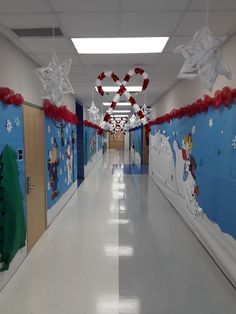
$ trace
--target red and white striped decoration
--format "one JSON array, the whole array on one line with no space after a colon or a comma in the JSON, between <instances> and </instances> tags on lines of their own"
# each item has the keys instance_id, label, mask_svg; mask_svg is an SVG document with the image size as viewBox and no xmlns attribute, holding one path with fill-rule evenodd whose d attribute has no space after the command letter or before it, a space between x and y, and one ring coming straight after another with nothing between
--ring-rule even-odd
<instances>
[{"instance_id":1,"label":"red and white striped decoration","mask_svg":"<svg viewBox=\"0 0 236 314\"><path fill-rule=\"evenodd\" d=\"M115 95L111 104L105 115L103 120L100 125L100 127L104 129L109 121L112 113L120 99L120 98L123 94L125 95L127 99L133 107L136 114L139 118L143 125L147 125L147 121L142 110L136 102L135 98L130 94L126 88L126 85L130 80L134 74L141 75L143 78L143 82L142 91L146 90L148 86L149 82L148 74L142 69L138 67L135 68L130 70L129 71L124 78L123 82L120 82L119 78L114 72L110 71L106 71L101 73L98 77L96 83L97 89L101 96L104 96L104 91L102 85L102 81L106 78L110 78L120 87L118 91Z\"/></svg>"}]
</instances>

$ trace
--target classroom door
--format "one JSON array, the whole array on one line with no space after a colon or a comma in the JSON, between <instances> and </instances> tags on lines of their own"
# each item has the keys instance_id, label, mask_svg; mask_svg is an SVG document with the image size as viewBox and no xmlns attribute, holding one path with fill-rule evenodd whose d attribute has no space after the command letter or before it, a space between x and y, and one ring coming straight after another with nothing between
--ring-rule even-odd
<instances>
[{"instance_id":1,"label":"classroom door","mask_svg":"<svg viewBox=\"0 0 236 314\"><path fill-rule=\"evenodd\" d=\"M42 110L29 105L24 105L24 127L25 149L26 173L26 196L27 218L27 233L28 251L32 250L31 249L46 229L46 209L45 186L45 164L44 141L44 115Z\"/></svg>"}]
</instances>

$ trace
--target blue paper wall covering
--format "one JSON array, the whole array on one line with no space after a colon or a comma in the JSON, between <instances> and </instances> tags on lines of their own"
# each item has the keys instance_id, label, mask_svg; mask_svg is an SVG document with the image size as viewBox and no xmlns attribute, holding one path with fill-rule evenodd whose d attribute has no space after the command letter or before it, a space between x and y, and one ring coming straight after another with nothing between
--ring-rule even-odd
<instances>
[{"instance_id":1,"label":"blue paper wall covering","mask_svg":"<svg viewBox=\"0 0 236 314\"><path fill-rule=\"evenodd\" d=\"M97 135L98 149L99 152L102 148L103 146L103 137L99 135Z\"/></svg>"},{"instance_id":2,"label":"blue paper wall covering","mask_svg":"<svg viewBox=\"0 0 236 314\"><path fill-rule=\"evenodd\" d=\"M132 131L130 131L130 132L131 141L130 139L131 147L133 147L135 152L137 152L141 157L142 151L142 131L141 127L137 128L136 128Z\"/></svg>"},{"instance_id":3,"label":"blue paper wall covering","mask_svg":"<svg viewBox=\"0 0 236 314\"><path fill-rule=\"evenodd\" d=\"M55 122L49 118L45 117L45 142L46 164L46 184L47 204L47 208L50 209L70 187L73 182L77 180L77 161L76 138L76 126L69 123L63 123L62 128L60 122Z\"/></svg>"},{"instance_id":4,"label":"blue paper wall covering","mask_svg":"<svg viewBox=\"0 0 236 314\"><path fill-rule=\"evenodd\" d=\"M0 153L2 152L5 145L8 144L17 154L18 158L17 162L19 171L19 178L21 190L23 195L24 205L24 213L26 216L26 206L25 183L25 170L24 147L24 139L23 118L23 114L22 107L11 105L6 105L1 102L0 103Z\"/></svg>"},{"instance_id":5,"label":"blue paper wall covering","mask_svg":"<svg viewBox=\"0 0 236 314\"><path fill-rule=\"evenodd\" d=\"M84 164L87 165L88 163L96 153L97 149L97 133L96 129L86 126L84 126Z\"/></svg>"},{"instance_id":6,"label":"blue paper wall covering","mask_svg":"<svg viewBox=\"0 0 236 314\"><path fill-rule=\"evenodd\" d=\"M188 166L191 174L195 181L195 186L193 194L195 193L196 199L199 205L210 220L218 224L222 231L229 234L236 239L236 208L235 204L236 178L236 105L226 108L222 108L218 110L211 109L206 113L202 113L191 118L176 119L171 122L152 126L151 133L153 135L159 132L167 138L170 144L173 153L175 165L177 164L174 144L175 140L178 144L178 148L182 150L182 159L188 161ZM188 180L183 173L183 181ZM188 171L186 171L186 176L188 175Z\"/></svg>"}]
</instances>

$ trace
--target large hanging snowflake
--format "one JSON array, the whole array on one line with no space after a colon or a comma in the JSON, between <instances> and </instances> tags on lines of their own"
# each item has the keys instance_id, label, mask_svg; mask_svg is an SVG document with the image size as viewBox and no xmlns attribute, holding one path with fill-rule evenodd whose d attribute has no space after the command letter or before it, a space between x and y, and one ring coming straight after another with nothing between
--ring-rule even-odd
<instances>
[{"instance_id":1,"label":"large hanging snowflake","mask_svg":"<svg viewBox=\"0 0 236 314\"><path fill-rule=\"evenodd\" d=\"M95 123L99 121L100 119L99 110L96 106L94 102L92 100L91 107L88 109L90 121Z\"/></svg>"},{"instance_id":2,"label":"large hanging snowflake","mask_svg":"<svg viewBox=\"0 0 236 314\"><path fill-rule=\"evenodd\" d=\"M222 44L227 38L226 36L217 38L213 36L209 29L206 26L196 32L192 40L186 44L179 46L174 51L182 54L185 59L185 62L180 71L178 77L185 79L194 79L199 76L203 83L206 88L211 91L218 75L224 75L227 79L231 79L231 73L230 69L226 66L224 62L223 57L219 49Z\"/></svg>"},{"instance_id":3,"label":"large hanging snowflake","mask_svg":"<svg viewBox=\"0 0 236 314\"><path fill-rule=\"evenodd\" d=\"M71 57L63 62L60 62L55 52L54 53L48 66L41 67L36 69L36 72L40 80L43 84L43 93L41 97L42 99L46 99L51 100L54 104L59 105L62 103L64 94L73 93L73 89L68 78L69 73L72 61Z\"/></svg>"},{"instance_id":4,"label":"large hanging snowflake","mask_svg":"<svg viewBox=\"0 0 236 314\"><path fill-rule=\"evenodd\" d=\"M152 109L147 107L145 103L141 109L145 117L145 118L150 119L150 114Z\"/></svg>"},{"instance_id":5,"label":"large hanging snowflake","mask_svg":"<svg viewBox=\"0 0 236 314\"><path fill-rule=\"evenodd\" d=\"M236 136L235 136L232 141L232 146L235 151L236 149Z\"/></svg>"},{"instance_id":6,"label":"large hanging snowflake","mask_svg":"<svg viewBox=\"0 0 236 314\"><path fill-rule=\"evenodd\" d=\"M12 127L13 129L12 122L8 119L6 122L6 126L5 124L7 132L10 133L12 132Z\"/></svg>"}]
</instances>

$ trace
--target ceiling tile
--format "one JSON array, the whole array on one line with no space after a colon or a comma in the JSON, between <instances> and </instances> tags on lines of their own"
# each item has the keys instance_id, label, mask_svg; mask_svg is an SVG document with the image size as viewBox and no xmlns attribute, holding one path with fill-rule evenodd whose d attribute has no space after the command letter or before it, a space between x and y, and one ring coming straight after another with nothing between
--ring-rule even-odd
<instances>
[{"instance_id":1,"label":"ceiling tile","mask_svg":"<svg viewBox=\"0 0 236 314\"><path fill-rule=\"evenodd\" d=\"M182 12L155 12L157 13L149 12L131 12L129 13L123 13L121 16L121 36L140 36L138 37L145 36L169 36L173 34L180 19L182 15Z\"/></svg>"},{"instance_id":2,"label":"ceiling tile","mask_svg":"<svg viewBox=\"0 0 236 314\"><path fill-rule=\"evenodd\" d=\"M120 19L118 14L112 13L107 14L105 13L82 13L78 14L57 14L66 32L69 37L115 37L119 36L118 30L119 30Z\"/></svg>"},{"instance_id":3,"label":"ceiling tile","mask_svg":"<svg viewBox=\"0 0 236 314\"><path fill-rule=\"evenodd\" d=\"M67 54L58 54L57 52L57 55L60 61L62 62L62 61L67 59L72 58L72 67L80 64L78 59L77 55ZM42 65L48 64L51 59L51 54L38 54L36 55L41 62Z\"/></svg>"},{"instance_id":4,"label":"ceiling tile","mask_svg":"<svg viewBox=\"0 0 236 314\"><path fill-rule=\"evenodd\" d=\"M215 0L213 1L209 1L209 6L210 10L223 10L225 11L236 10L236 1L234 0L223 0L225 1L219 0ZM201 10L205 11L207 7L206 4L206 0L199 0L195 1L192 1L191 6L190 4L189 10Z\"/></svg>"},{"instance_id":5,"label":"ceiling tile","mask_svg":"<svg viewBox=\"0 0 236 314\"><path fill-rule=\"evenodd\" d=\"M12 0L9 0L5 1L1 1L0 8L1 15L2 14L10 14L21 13L25 14L26 13L41 13L51 12L52 10L48 0L17 0L19 1Z\"/></svg>"},{"instance_id":6,"label":"ceiling tile","mask_svg":"<svg viewBox=\"0 0 236 314\"><path fill-rule=\"evenodd\" d=\"M192 37L188 36L175 36L171 38L170 38L164 50L164 54L166 52L173 52L177 46L181 45L186 43L192 39Z\"/></svg>"},{"instance_id":7,"label":"ceiling tile","mask_svg":"<svg viewBox=\"0 0 236 314\"><path fill-rule=\"evenodd\" d=\"M54 14L24 14L22 15L0 15L0 21L5 27L14 28L34 28L58 26L58 22Z\"/></svg>"},{"instance_id":8,"label":"ceiling tile","mask_svg":"<svg viewBox=\"0 0 236 314\"><path fill-rule=\"evenodd\" d=\"M116 54L110 55L81 55L79 56L82 64L84 65L93 66L103 66L108 68L110 65L114 65L127 66L127 68L132 68L132 67L145 65L152 64L156 64L159 58L160 58L160 54L134 54L114 55Z\"/></svg>"},{"instance_id":9,"label":"ceiling tile","mask_svg":"<svg viewBox=\"0 0 236 314\"><path fill-rule=\"evenodd\" d=\"M164 65L168 64L171 65L175 65L182 64L184 61L184 59L182 55L181 54L177 54L169 52L165 53L164 52L160 59L158 63L158 65L160 64Z\"/></svg>"},{"instance_id":10,"label":"ceiling tile","mask_svg":"<svg viewBox=\"0 0 236 314\"><path fill-rule=\"evenodd\" d=\"M212 31L214 35L219 36L224 35L231 31L235 27L236 23L236 11L231 12L210 12L209 19L209 27L211 31ZM193 36L197 30L201 28L206 25L206 12L188 12L184 17L177 30L175 35L184 36Z\"/></svg>"},{"instance_id":11,"label":"ceiling tile","mask_svg":"<svg viewBox=\"0 0 236 314\"><path fill-rule=\"evenodd\" d=\"M189 0L178 0L172 1L174 0L147 0L143 1L131 0L123 0L121 1L122 9L125 11L146 11L167 10L171 11L178 10L184 10L188 4Z\"/></svg>"},{"instance_id":12,"label":"ceiling tile","mask_svg":"<svg viewBox=\"0 0 236 314\"><path fill-rule=\"evenodd\" d=\"M87 11L100 12L115 11L119 9L119 0L89 0L84 1L72 0L51 0L55 10L58 12L76 12Z\"/></svg>"},{"instance_id":13,"label":"ceiling tile","mask_svg":"<svg viewBox=\"0 0 236 314\"><path fill-rule=\"evenodd\" d=\"M26 47L31 53L38 54L52 54L53 45L53 41L52 38L21 38L20 40ZM74 50L72 44L69 39L63 38L55 38L55 49L58 54L74 54Z\"/></svg>"}]
</instances>

